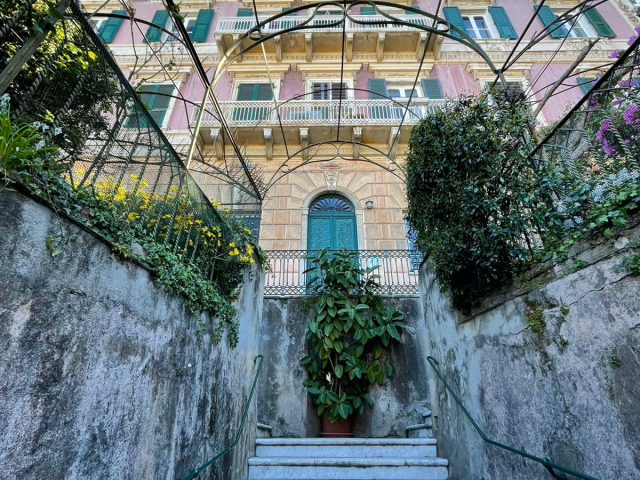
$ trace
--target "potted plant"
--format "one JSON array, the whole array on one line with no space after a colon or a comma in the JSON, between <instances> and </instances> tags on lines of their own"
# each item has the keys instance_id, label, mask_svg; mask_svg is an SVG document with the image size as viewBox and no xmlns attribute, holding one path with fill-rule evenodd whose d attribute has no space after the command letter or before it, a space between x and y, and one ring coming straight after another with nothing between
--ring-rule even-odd
<instances>
[{"instance_id":1,"label":"potted plant","mask_svg":"<svg viewBox=\"0 0 640 480\"><path fill-rule=\"evenodd\" d=\"M315 299L314 316L310 319L306 335L310 353L300 361L310 377L304 382L321 418L323 436L346 436L352 434L352 420L355 414L362 414L365 402L372 407L374 402L368 392L370 386L375 383L382 384L385 378L393 374L394 366L384 351L393 340L398 341L405 326L402 313L386 306L376 292L380 287L377 280L380 276L373 273L378 267L362 268L357 252L331 252L326 247L315 256L307 257L313 266L306 271L312 276L310 289Z\"/></svg>"}]
</instances>

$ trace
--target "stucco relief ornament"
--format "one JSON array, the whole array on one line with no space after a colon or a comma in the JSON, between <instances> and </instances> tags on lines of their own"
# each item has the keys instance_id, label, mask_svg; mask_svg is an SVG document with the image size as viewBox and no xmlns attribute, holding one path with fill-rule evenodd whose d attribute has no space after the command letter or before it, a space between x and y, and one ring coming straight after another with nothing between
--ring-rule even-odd
<instances>
[{"instance_id":1,"label":"stucco relief ornament","mask_svg":"<svg viewBox=\"0 0 640 480\"><path fill-rule=\"evenodd\" d=\"M320 165L320 169L335 170L340 169L344 167L344 164L343 164L339 162L332 161L328 161Z\"/></svg>"},{"instance_id":2,"label":"stucco relief ornament","mask_svg":"<svg viewBox=\"0 0 640 480\"><path fill-rule=\"evenodd\" d=\"M327 188L330 190L335 189L337 184L338 176L339 172L333 171L327 171L329 172L325 172L325 179L327 184Z\"/></svg>"}]
</instances>

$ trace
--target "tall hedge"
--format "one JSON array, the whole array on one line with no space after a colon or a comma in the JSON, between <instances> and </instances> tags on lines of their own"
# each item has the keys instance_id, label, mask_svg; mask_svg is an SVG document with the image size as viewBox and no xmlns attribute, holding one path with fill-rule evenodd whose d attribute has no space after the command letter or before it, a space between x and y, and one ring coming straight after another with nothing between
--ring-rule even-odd
<instances>
[{"instance_id":1,"label":"tall hedge","mask_svg":"<svg viewBox=\"0 0 640 480\"><path fill-rule=\"evenodd\" d=\"M440 111L422 120L412 131L406 163L408 208L408 220L416 232L418 246L428 257L442 289L451 291L454 306L464 311L477 304L487 295L510 281L519 268L533 256L536 244L548 233L542 225L549 225L551 190L558 181L554 175L529 160L526 142L531 111L522 97L496 92L486 92L477 97L464 97L449 101Z\"/></svg>"}]
</instances>

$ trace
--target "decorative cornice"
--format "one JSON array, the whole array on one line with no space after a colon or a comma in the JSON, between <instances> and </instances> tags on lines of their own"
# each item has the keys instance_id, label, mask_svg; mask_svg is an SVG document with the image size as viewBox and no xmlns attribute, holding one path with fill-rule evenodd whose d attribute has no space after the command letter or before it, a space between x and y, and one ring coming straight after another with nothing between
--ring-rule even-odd
<instances>
[{"instance_id":1,"label":"decorative cornice","mask_svg":"<svg viewBox=\"0 0 640 480\"><path fill-rule=\"evenodd\" d=\"M634 12L633 8L629 5L623 0L615 0L615 3L618 7L626 16L629 20L635 27L640 26L640 18L636 12Z\"/></svg>"}]
</instances>

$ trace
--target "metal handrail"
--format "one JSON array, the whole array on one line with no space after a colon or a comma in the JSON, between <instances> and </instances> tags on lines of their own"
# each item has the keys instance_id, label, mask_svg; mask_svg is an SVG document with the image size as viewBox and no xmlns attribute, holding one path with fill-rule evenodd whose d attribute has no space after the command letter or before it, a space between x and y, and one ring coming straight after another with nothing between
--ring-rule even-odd
<instances>
[{"instance_id":1,"label":"metal handrail","mask_svg":"<svg viewBox=\"0 0 640 480\"><path fill-rule=\"evenodd\" d=\"M250 394L245 406L242 417L241 422L234 441L222 451L205 463L194 469L186 476L180 480L192 480L198 477L200 473L209 467L221 457L235 447L235 445L239 442L245 423L248 411L254 392L259 374L261 370L263 361L263 355L258 355L254 358L254 362L259 359L259 363L257 371L255 375Z\"/></svg>"},{"instance_id":2,"label":"metal handrail","mask_svg":"<svg viewBox=\"0 0 640 480\"><path fill-rule=\"evenodd\" d=\"M446 389L452 396L459 407L481 437L484 442L541 464L546 468L553 478L563 480L567 480L566 473L581 479L588 480L599 480L596 478L573 470L569 468L555 463L546 458L541 458L536 456L503 444L490 439L486 435L480 428L471 416L458 397L448 384L437 367L440 363L434 358L428 355L427 360L439 378L443 383ZM559 473L554 470L558 470L565 473Z\"/></svg>"}]
</instances>

